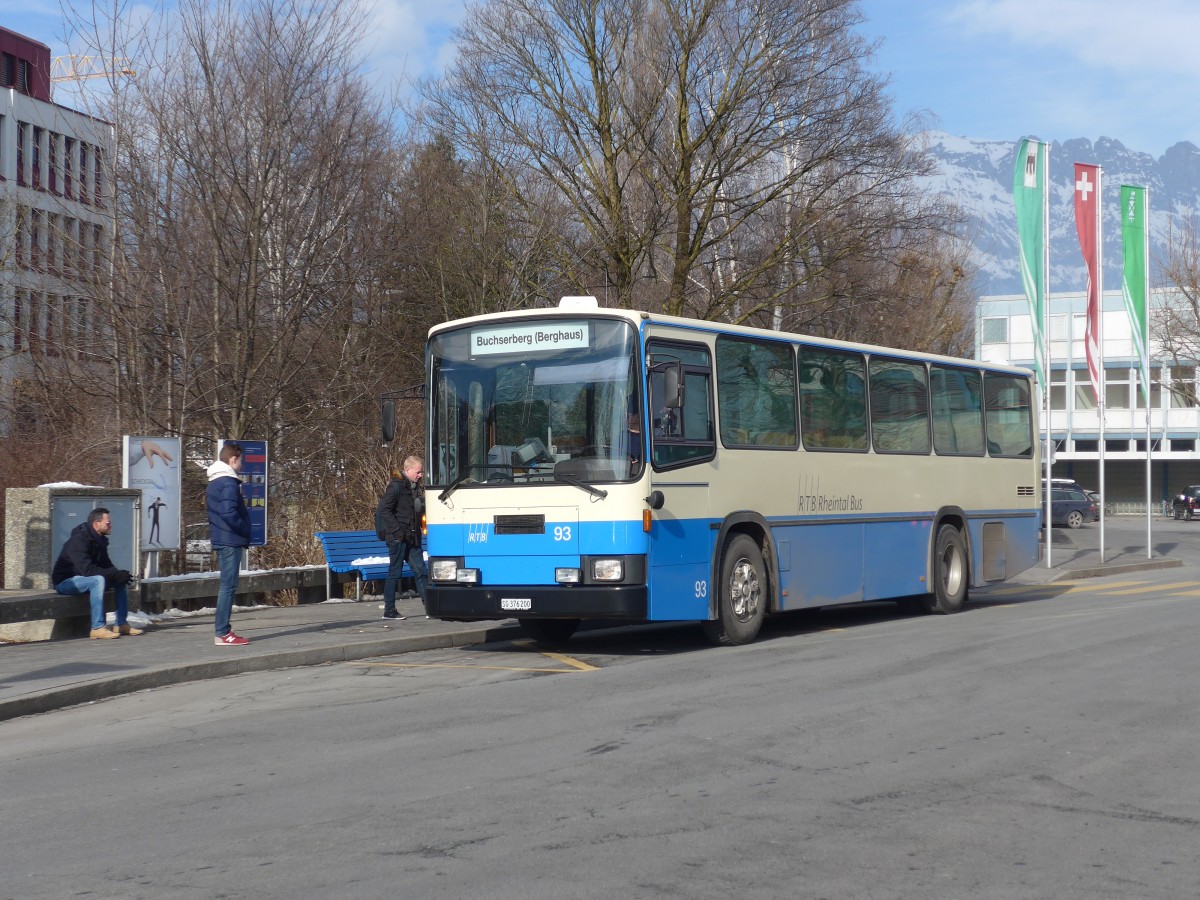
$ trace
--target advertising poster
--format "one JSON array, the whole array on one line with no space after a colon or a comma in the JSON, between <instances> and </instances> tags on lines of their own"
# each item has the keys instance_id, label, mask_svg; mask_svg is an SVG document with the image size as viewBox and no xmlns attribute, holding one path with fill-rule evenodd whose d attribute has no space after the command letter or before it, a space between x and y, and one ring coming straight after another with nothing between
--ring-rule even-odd
<instances>
[{"instance_id":1,"label":"advertising poster","mask_svg":"<svg viewBox=\"0 0 1200 900\"><path fill-rule=\"evenodd\" d=\"M141 490L141 551L175 550L180 547L181 464L180 441L177 437L127 436L123 436L123 487Z\"/></svg>"},{"instance_id":2,"label":"advertising poster","mask_svg":"<svg viewBox=\"0 0 1200 900\"><path fill-rule=\"evenodd\" d=\"M228 442L236 442L242 449L242 466L241 470L242 492L249 513L251 525L251 546L262 546L266 545L267 523L268 473L268 441L241 440L233 441L223 439L218 447L218 457L221 447Z\"/></svg>"}]
</instances>

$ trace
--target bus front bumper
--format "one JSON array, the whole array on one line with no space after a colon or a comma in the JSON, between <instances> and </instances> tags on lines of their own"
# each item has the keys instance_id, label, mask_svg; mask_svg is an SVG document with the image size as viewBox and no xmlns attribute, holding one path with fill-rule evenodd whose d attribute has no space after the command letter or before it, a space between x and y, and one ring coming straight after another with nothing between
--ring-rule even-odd
<instances>
[{"instance_id":1,"label":"bus front bumper","mask_svg":"<svg viewBox=\"0 0 1200 900\"><path fill-rule=\"evenodd\" d=\"M609 619L637 621L646 619L648 607L647 587L643 585L579 586L475 586L441 585L431 583L426 586L427 613L431 616L444 619L476 620L485 619L535 618Z\"/></svg>"}]
</instances>

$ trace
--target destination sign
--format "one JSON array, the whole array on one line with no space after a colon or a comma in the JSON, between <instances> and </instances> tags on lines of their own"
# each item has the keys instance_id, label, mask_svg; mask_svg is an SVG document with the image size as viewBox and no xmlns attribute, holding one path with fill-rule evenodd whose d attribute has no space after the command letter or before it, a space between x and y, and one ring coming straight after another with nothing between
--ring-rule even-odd
<instances>
[{"instance_id":1,"label":"destination sign","mask_svg":"<svg viewBox=\"0 0 1200 900\"><path fill-rule=\"evenodd\" d=\"M506 353L539 353L567 349L586 349L589 345L589 323L576 321L563 321L532 324L516 324L474 329L470 332L470 352L472 356Z\"/></svg>"}]
</instances>

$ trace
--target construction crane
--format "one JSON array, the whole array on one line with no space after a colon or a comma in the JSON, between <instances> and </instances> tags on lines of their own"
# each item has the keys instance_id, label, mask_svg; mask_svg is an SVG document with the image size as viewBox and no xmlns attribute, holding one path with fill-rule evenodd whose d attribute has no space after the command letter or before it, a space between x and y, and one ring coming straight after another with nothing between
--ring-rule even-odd
<instances>
[{"instance_id":1,"label":"construction crane","mask_svg":"<svg viewBox=\"0 0 1200 900\"><path fill-rule=\"evenodd\" d=\"M132 77L136 75L135 71L129 67L129 60L125 58L84 55L67 55L53 58L51 68L51 83L71 81L79 81L116 75Z\"/></svg>"}]
</instances>

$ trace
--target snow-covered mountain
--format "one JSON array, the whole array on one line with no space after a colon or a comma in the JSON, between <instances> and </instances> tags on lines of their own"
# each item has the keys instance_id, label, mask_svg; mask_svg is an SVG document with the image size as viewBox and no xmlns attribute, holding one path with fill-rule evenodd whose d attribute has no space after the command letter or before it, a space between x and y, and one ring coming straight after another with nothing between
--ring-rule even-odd
<instances>
[{"instance_id":1,"label":"snow-covered mountain","mask_svg":"<svg viewBox=\"0 0 1200 900\"><path fill-rule=\"evenodd\" d=\"M1103 168L1102 224L1105 291L1121 288L1120 186L1124 184L1145 185L1149 191L1151 286L1157 286L1171 235L1179 238L1182 224L1200 213L1200 149L1187 141L1173 145L1161 158L1128 149L1116 140L1102 136L1095 144L1083 137L1050 144L1050 291L1083 291L1087 279L1075 229L1073 197L1074 162L1098 164ZM977 287L981 295L1020 293L1022 289L1018 267L1018 241L1012 193L1013 173L1018 141L986 141L932 132L926 135L931 155L940 163L940 174L927 180L927 188L949 194L967 211L982 273Z\"/></svg>"}]
</instances>

